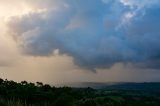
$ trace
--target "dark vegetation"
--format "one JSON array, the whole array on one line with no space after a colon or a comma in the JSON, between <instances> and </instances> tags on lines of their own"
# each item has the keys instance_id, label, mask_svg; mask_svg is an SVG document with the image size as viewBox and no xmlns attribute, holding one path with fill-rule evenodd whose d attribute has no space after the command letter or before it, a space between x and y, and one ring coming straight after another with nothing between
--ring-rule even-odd
<instances>
[{"instance_id":1,"label":"dark vegetation","mask_svg":"<svg viewBox=\"0 0 160 106\"><path fill-rule=\"evenodd\" d=\"M140 83L128 84L130 83L124 84L120 84L108 86L102 89L93 89L89 87L87 88L80 88L60 87L58 88L50 86L51 85L40 83L42 82L37 82L36 84L23 81L21 83L17 83L17 82L0 79L0 106L160 106L160 91L159 86L160 88L160 83Z\"/></svg>"}]
</instances>

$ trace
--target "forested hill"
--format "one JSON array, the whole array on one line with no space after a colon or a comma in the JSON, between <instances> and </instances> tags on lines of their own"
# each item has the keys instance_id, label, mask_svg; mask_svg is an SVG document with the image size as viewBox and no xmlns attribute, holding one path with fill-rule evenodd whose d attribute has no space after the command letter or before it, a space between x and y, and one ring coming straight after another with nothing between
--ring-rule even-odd
<instances>
[{"instance_id":1,"label":"forested hill","mask_svg":"<svg viewBox=\"0 0 160 106\"><path fill-rule=\"evenodd\" d=\"M146 83L120 83L108 86L105 86L106 89L117 89L121 90L119 89L126 90L136 90L151 91L159 91L160 93L160 83L156 82L148 83L150 82Z\"/></svg>"},{"instance_id":2,"label":"forested hill","mask_svg":"<svg viewBox=\"0 0 160 106\"><path fill-rule=\"evenodd\" d=\"M41 82L32 83L25 81L18 83L17 82L0 79L0 106L160 106L160 93L159 86L160 88L160 83L126 83L112 84L108 84L108 85L98 89L94 89L90 87L82 88L60 87L56 87L41 83ZM96 85L96 83L93 84Z\"/></svg>"},{"instance_id":3,"label":"forested hill","mask_svg":"<svg viewBox=\"0 0 160 106\"><path fill-rule=\"evenodd\" d=\"M121 82L107 83L91 82L81 82L79 83L67 83L59 85L57 86L62 86L64 85L73 87L77 88L81 87L82 88L90 87L96 89L116 89L120 90L118 89L124 90L128 90L126 89L131 90L141 90L156 91L160 91L160 82L142 82L140 83L136 82L138 83L132 82Z\"/></svg>"},{"instance_id":4,"label":"forested hill","mask_svg":"<svg viewBox=\"0 0 160 106\"><path fill-rule=\"evenodd\" d=\"M23 81L19 83L15 82L11 80L11 81L0 79L0 106L73 106L75 103L78 106L79 102L80 101L84 98L90 98L95 97L95 90L91 88L77 88L65 87L61 87L57 88L48 84L43 84L42 82L30 83L26 81Z\"/></svg>"}]
</instances>

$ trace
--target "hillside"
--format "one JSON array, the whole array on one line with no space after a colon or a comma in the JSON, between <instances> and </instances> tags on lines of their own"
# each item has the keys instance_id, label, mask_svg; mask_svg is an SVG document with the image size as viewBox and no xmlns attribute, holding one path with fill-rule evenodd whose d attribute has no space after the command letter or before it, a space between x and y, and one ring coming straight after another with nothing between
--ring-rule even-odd
<instances>
[{"instance_id":1,"label":"hillside","mask_svg":"<svg viewBox=\"0 0 160 106\"><path fill-rule=\"evenodd\" d=\"M160 83L130 83L106 84L99 84L96 86L104 85L102 88L94 89L90 87L85 87L87 88L81 87L72 88L70 87L56 87L41 83L42 82L33 83L25 81L20 82L22 83L17 83L17 82L0 79L0 106L160 106L160 90L159 92ZM96 85L96 83L95 83L90 85Z\"/></svg>"}]
</instances>

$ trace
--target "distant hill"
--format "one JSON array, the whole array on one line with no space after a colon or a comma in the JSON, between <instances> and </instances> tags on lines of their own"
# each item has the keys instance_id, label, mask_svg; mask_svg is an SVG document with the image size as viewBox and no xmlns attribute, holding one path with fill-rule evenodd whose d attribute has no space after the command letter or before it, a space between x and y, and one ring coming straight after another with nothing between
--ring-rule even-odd
<instances>
[{"instance_id":1,"label":"distant hill","mask_svg":"<svg viewBox=\"0 0 160 106\"><path fill-rule=\"evenodd\" d=\"M65 86L63 85L68 86L80 88L90 87L96 89L104 89L102 88L109 89L114 89L129 90L149 90L160 91L160 82L152 82L136 83L129 83L131 82L123 83L122 82L116 83L105 83L89 82L83 82L79 83L68 83L60 85L57 86Z\"/></svg>"}]
</instances>

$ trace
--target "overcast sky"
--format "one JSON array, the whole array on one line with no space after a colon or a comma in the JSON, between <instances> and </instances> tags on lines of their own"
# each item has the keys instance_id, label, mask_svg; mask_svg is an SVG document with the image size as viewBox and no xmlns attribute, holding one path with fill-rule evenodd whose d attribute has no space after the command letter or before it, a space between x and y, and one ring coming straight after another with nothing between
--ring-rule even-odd
<instances>
[{"instance_id":1,"label":"overcast sky","mask_svg":"<svg viewBox=\"0 0 160 106\"><path fill-rule=\"evenodd\" d=\"M122 82L143 82L160 81L160 6L160 0L0 0L0 75L1 78L18 81L24 80L36 82L37 81L41 81L45 83L55 84L67 82Z\"/></svg>"}]
</instances>

